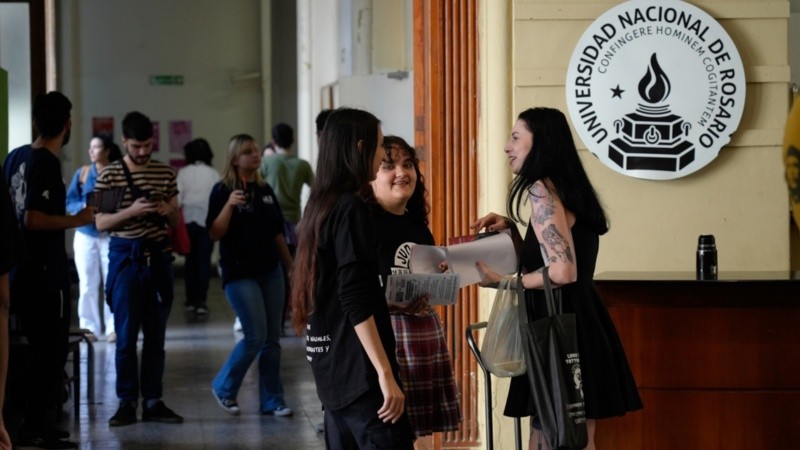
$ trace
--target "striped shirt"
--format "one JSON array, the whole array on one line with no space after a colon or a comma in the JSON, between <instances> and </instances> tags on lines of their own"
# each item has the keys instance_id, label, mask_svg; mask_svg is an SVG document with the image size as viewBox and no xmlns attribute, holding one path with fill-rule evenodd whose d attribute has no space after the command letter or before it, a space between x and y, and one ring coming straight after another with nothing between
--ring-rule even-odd
<instances>
[{"instance_id":1,"label":"striped shirt","mask_svg":"<svg viewBox=\"0 0 800 450\"><path fill-rule=\"evenodd\" d=\"M177 194L176 174L172 168L164 163L151 159L148 163L146 168L135 172L131 172L133 184L147 195L155 193L162 195L165 201L168 201ZM137 217L124 222L122 226L110 232L111 236L130 239L143 237L153 241L168 242L167 225L167 219L157 214ZM95 190L100 191L118 188L127 188L128 184L122 165L125 160L119 160L110 164L98 175ZM117 211L127 208L136 200L128 187L125 192Z\"/></svg>"}]
</instances>

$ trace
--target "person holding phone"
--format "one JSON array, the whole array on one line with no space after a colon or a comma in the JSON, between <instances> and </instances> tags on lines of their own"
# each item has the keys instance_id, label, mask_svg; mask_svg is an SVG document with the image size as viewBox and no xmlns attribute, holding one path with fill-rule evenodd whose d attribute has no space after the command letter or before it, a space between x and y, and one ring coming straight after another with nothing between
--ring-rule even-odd
<instances>
[{"instance_id":1,"label":"person holding phone","mask_svg":"<svg viewBox=\"0 0 800 450\"><path fill-rule=\"evenodd\" d=\"M119 402L118 411L108 420L111 427L129 425L137 421L138 401L142 398L142 420L176 424L183 423L183 418L163 403L163 375L166 361L165 344L166 328L174 297L172 259L167 227L178 223L177 187L175 171L166 164L151 158L153 150L153 124L147 116L137 111L127 113L122 122L122 143L126 153L123 159L110 164L97 178L96 189L100 194L117 189L126 189L120 205L113 211L97 213L96 224L99 231L110 231L109 260L106 294L114 315L117 338L115 356L116 378L116 391ZM139 331L144 335L140 363L137 350Z\"/></svg>"},{"instance_id":2,"label":"person holding phone","mask_svg":"<svg viewBox=\"0 0 800 450\"><path fill-rule=\"evenodd\" d=\"M230 139L221 181L214 186L210 195L206 226L213 241L220 241L220 263L223 286L227 299L242 324L243 337L235 345L229 357L212 382L212 394L220 407L233 415L238 415L240 410L236 399L245 375L253 361L258 358L260 410L261 414L285 417L293 415L293 411L286 405L280 371L281 350L280 341L285 293L284 270L292 272L292 259L284 237L284 219L274 191L261 177L258 170L261 160L261 152L253 137L240 133Z\"/></svg>"},{"instance_id":3,"label":"person holding phone","mask_svg":"<svg viewBox=\"0 0 800 450\"><path fill-rule=\"evenodd\" d=\"M113 315L104 297L100 299L99 292L108 272L108 252L110 237L107 232L100 232L93 223L76 228L73 241L73 254L79 281L79 293L77 310L79 327L90 331L94 337L104 336L110 344L116 341L116 336ZM113 142L109 134L97 134L91 139L88 152L91 163L76 170L67 189L66 210L73 215L88 205L96 204L93 200L94 189L98 175L108 164L122 158L120 149Z\"/></svg>"}]
</instances>

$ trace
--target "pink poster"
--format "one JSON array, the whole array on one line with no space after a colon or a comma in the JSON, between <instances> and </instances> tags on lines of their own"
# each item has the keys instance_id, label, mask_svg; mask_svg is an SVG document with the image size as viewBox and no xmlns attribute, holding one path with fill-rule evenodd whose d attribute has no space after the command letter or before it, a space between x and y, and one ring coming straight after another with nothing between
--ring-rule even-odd
<instances>
[{"instance_id":1,"label":"pink poster","mask_svg":"<svg viewBox=\"0 0 800 450\"><path fill-rule=\"evenodd\" d=\"M158 121L152 121L153 129L153 152L158 152L160 149L160 126Z\"/></svg>"},{"instance_id":2,"label":"pink poster","mask_svg":"<svg viewBox=\"0 0 800 450\"><path fill-rule=\"evenodd\" d=\"M114 128L114 117L92 117L92 137L101 134L106 134L111 137L113 142Z\"/></svg>"},{"instance_id":3,"label":"pink poster","mask_svg":"<svg viewBox=\"0 0 800 450\"><path fill-rule=\"evenodd\" d=\"M186 163L185 159L181 158L173 158L169 160L169 164L176 172L186 165Z\"/></svg>"},{"instance_id":4,"label":"pink poster","mask_svg":"<svg viewBox=\"0 0 800 450\"><path fill-rule=\"evenodd\" d=\"M188 143L192 138L192 125L191 121L183 120L175 120L169 122L170 130L169 129L170 137L170 151L173 153L182 153L184 145Z\"/></svg>"}]
</instances>

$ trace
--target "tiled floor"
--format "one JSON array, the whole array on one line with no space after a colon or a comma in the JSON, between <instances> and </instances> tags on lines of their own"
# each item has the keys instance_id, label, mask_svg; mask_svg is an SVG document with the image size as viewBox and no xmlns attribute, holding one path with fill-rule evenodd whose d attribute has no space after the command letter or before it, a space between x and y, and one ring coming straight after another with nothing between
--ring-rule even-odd
<instances>
[{"instance_id":1,"label":"tiled floor","mask_svg":"<svg viewBox=\"0 0 800 450\"><path fill-rule=\"evenodd\" d=\"M232 416L218 407L210 392L210 382L240 336L232 331L234 316L223 295L219 279L213 278L209 294L209 306L211 313L207 321L197 321L185 315L183 309L183 279L176 279L176 300L167 329L165 385L164 403L185 417L185 423L178 425L139 422L130 426L110 428L107 422L118 406L114 388L115 376L113 346L102 341L95 342L95 404L87 404L85 378L82 386L81 413L77 421L72 415L72 404L66 404L63 427L72 433L71 439L79 441L81 449L180 449L324 449L323 435L315 431L314 425L322 422L322 413L309 366L305 358L304 339L291 335L282 339L282 371L287 403L295 412L294 416L286 418L260 415L258 411L258 387L253 365L245 380L238 398L242 412L240 416Z\"/></svg>"}]
</instances>

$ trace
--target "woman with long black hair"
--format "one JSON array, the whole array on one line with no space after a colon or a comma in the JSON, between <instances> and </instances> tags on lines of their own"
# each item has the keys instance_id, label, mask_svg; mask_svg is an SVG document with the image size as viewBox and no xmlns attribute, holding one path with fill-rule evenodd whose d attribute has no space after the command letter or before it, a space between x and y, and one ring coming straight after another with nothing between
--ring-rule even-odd
<instances>
[{"instance_id":1,"label":"woman with long black hair","mask_svg":"<svg viewBox=\"0 0 800 450\"><path fill-rule=\"evenodd\" d=\"M394 336L383 289L379 280L376 243L368 208L360 195L370 188L369 182L374 179L382 160L382 153L376 151L382 139L379 120L369 112L341 107L331 113L320 137L317 175L299 228L299 242L292 281L293 325L298 334L306 332L307 356L310 361L320 399L325 409L325 442L328 449L369 449L388 448L413 449L414 435L404 411L404 395L399 385Z\"/></svg>"},{"instance_id":2,"label":"woman with long black hair","mask_svg":"<svg viewBox=\"0 0 800 450\"><path fill-rule=\"evenodd\" d=\"M609 230L607 217L581 162L566 118L560 110L539 107L522 111L513 127L509 140L504 149L515 177L513 181L507 207L511 219L492 213L478 220L471 227L491 231L509 229L516 235L515 242L520 241L515 222L524 222L519 211L523 201L530 201L532 211L525 238L519 252L523 283L531 317L530 323L547 314L543 296L543 266L548 265L549 276L554 286L560 287L564 313L575 313L582 382L589 440L586 449L595 450L594 433L597 419L619 416L642 407L637 389L614 325L595 288L593 280L600 236ZM527 375L512 378L504 414L513 417L536 416ZM503 277L481 263L477 264L484 274L483 285L493 285ZM534 418L531 431L530 448L540 441L540 431Z\"/></svg>"}]
</instances>

